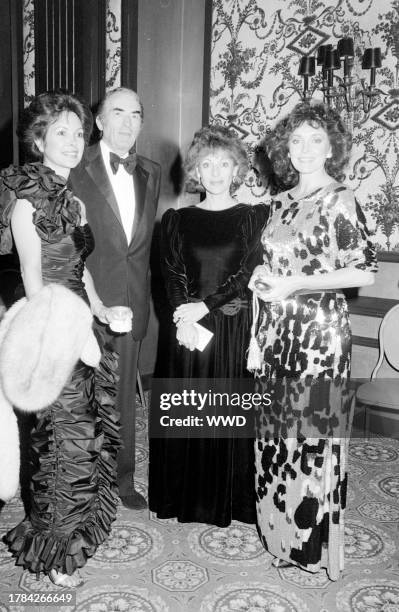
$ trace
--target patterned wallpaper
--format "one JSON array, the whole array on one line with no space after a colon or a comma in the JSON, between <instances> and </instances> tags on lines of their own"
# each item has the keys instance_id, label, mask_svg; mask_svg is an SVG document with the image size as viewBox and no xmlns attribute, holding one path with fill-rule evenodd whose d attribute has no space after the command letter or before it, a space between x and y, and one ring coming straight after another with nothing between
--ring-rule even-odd
<instances>
[{"instance_id":1,"label":"patterned wallpaper","mask_svg":"<svg viewBox=\"0 0 399 612\"><path fill-rule=\"evenodd\" d=\"M300 99L303 85L301 77L297 75L300 55L315 55L319 45L331 43L335 46L338 39L344 36L354 37L356 58L354 70L360 89L362 77L369 81L369 71L361 70L361 57L366 47L381 47L383 67L377 71L376 85L382 91L373 102L370 113L361 112L353 130L354 146L346 181L356 192L366 214L371 228L375 229L378 247L382 251L399 251L399 53L399 0L240 0L213 0L213 30L212 35L210 121L233 126L247 145L252 158L254 166L238 196L244 201L255 203L269 199L267 180L260 180L260 176L265 174L259 149L259 143L277 119L287 113ZM315 98L322 99L320 88L321 76L318 69L316 75L310 79L310 87Z\"/></svg>"},{"instance_id":2,"label":"patterned wallpaper","mask_svg":"<svg viewBox=\"0 0 399 612\"><path fill-rule=\"evenodd\" d=\"M23 53L24 75L24 106L28 105L35 93L35 55L34 32L34 0L24 0L23 9Z\"/></svg>"},{"instance_id":3,"label":"patterned wallpaper","mask_svg":"<svg viewBox=\"0 0 399 612\"><path fill-rule=\"evenodd\" d=\"M302 90L302 79L297 74L301 54L314 55L321 44L335 43L343 36L354 37L356 54L354 70L360 88L361 78L369 79L369 72L361 70L361 57L365 48L378 46L382 49L383 67L377 71L376 85L381 90L369 113L360 113L353 132L355 144L346 182L352 186L368 217L370 227L375 228L379 250L399 253L399 18L399 0L275 0L213 0L213 29L212 33L210 121L232 125L246 143L253 162L253 168L239 193L240 199L253 203L267 200L269 196L268 182L260 178L265 174L258 145L275 122L299 101ZM120 85L121 36L121 0L106 0L106 89ZM34 93L34 0L24 0L24 100L27 104ZM321 98L319 73L310 80L310 88L315 98Z\"/></svg>"},{"instance_id":4,"label":"patterned wallpaper","mask_svg":"<svg viewBox=\"0 0 399 612\"><path fill-rule=\"evenodd\" d=\"M106 7L106 89L112 89L120 86L121 51L121 0L107 0Z\"/></svg>"}]
</instances>

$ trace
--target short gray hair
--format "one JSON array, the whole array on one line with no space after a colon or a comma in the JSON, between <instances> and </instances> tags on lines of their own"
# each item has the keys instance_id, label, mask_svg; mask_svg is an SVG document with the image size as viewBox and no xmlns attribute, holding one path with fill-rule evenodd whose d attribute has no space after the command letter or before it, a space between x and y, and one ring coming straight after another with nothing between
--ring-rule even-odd
<instances>
[{"instance_id":1,"label":"short gray hair","mask_svg":"<svg viewBox=\"0 0 399 612\"><path fill-rule=\"evenodd\" d=\"M144 118L144 110L143 105L140 99L138 94L133 90L129 88L125 87L118 87L111 90L107 91L104 97L99 104L96 115L101 118L105 107L109 100L114 95L118 93L125 93L132 94L136 97L138 102L140 106L141 117L142 123Z\"/></svg>"}]
</instances>

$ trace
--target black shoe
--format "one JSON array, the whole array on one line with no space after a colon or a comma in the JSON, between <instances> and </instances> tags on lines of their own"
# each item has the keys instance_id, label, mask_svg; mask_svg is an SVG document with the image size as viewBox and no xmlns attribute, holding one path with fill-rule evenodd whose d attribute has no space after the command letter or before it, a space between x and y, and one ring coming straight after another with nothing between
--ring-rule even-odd
<instances>
[{"instance_id":1,"label":"black shoe","mask_svg":"<svg viewBox=\"0 0 399 612\"><path fill-rule=\"evenodd\" d=\"M133 489L133 491L126 495L120 495L121 501L124 507L131 509L139 510L146 509L148 506L147 502L143 495L140 494L137 490Z\"/></svg>"}]
</instances>

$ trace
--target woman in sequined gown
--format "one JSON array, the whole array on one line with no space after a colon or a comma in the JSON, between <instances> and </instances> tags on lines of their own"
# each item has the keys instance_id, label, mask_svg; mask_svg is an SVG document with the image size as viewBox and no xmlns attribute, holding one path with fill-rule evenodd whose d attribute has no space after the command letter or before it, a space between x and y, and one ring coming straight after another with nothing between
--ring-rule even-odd
<instances>
[{"instance_id":1,"label":"woman in sequined gown","mask_svg":"<svg viewBox=\"0 0 399 612\"><path fill-rule=\"evenodd\" d=\"M23 521L7 533L5 539L18 565L37 573L45 572L55 584L72 588L81 583L77 569L83 566L109 534L112 522L116 516L117 499L116 478L116 453L119 445L118 420L114 405L117 362L114 354L104 348L99 369L95 370L79 361L58 399L38 414L31 435L31 461L30 512ZM74 96L64 92L47 92L37 96L26 110L20 125L20 133L27 148L40 161L3 170L0 179L0 252L5 253L11 248L13 236L19 257L26 298L30 298L48 283L60 283L88 302L94 314L104 323L109 321L112 311L100 302L84 262L94 246L92 234L85 220L84 206L66 186L69 172L80 160L92 126L90 110Z\"/></svg>"},{"instance_id":2,"label":"woman in sequined gown","mask_svg":"<svg viewBox=\"0 0 399 612\"><path fill-rule=\"evenodd\" d=\"M275 171L292 188L274 197L268 223L261 237L264 253L264 264L256 268L250 282L254 295L254 304L260 308L251 359L255 364L258 385L271 393L272 405L257 415L257 438L255 446L257 513L259 531L264 545L275 558L275 566L294 564L313 573L325 567L331 580L337 580L343 567L344 515L347 488L346 456L351 424L351 398L348 386L350 367L351 335L347 304L342 289L373 284L377 260L365 223L365 219L352 191L340 182L342 169L348 160L351 139L339 117L324 105L301 103L285 118L280 121L264 144Z\"/></svg>"},{"instance_id":3,"label":"woman in sequined gown","mask_svg":"<svg viewBox=\"0 0 399 612\"><path fill-rule=\"evenodd\" d=\"M186 161L187 177L205 192L206 197L200 204L176 210L170 209L164 214L161 225L163 273L170 307L169 342L164 343L157 375L170 380L170 391L176 391L173 379L185 379L192 389L191 379L207 380L213 389L215 379L227 379L236 385L244 376L250 377L244 365L250 326L250 314L247 285L254 266L261 261L260 234L267 217L267 207L263 205L251 206L236 202L231 193L235 185L243 180L248 167L244 145L228 129L221 126L209 126L197 132L189 149ZM179 439L173 438L173 432L160 439L150 438L149 487L149 507L161 519L175 518L182 522L200 522L226 527L234 520L249 523L255 523L253 429L247 436L218 437L214 432L207 438L186 437ZM202 352L194 348L196 331L193 325L197 321L214 334L209 344ZM151 411L156 419L160 408L152 400Z\"/></svg>"}]
</instances>

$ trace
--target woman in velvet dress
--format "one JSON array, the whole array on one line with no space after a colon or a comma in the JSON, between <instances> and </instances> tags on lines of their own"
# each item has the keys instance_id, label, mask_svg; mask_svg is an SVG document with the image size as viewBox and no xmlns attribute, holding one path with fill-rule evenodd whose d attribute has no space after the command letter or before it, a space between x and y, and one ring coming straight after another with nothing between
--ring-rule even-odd
<instances>
[{"instance_id":1,"label":"woman in velvet dress","mask_svg":"<svg viewBox=\"0 0 399 612\"><path fill-rule=\"evenodd\" d=\"M29 515L6 535L6 541L18 564L36 573L45 572L55 584L68 587L78 586L81 582L77 569L83 566L109 534L116 512L117 501L116 482L116 452L119 446L118 419L114 407L116 361L114 354L104 350L98 371L79 361L58 400L39 413L31 434L31 498ZM105 308L98 297L84 262L94 246L92 234L86 222L84 206L66 186L70 169L78 164L90 134L92 122L90 110L74 96L64 92L47 92L37 96L26 110L19 131L29 152L42 161L5 169L1 174L0 213L1 253L11 248L11 230L19 256L24 288L28 300L48 283L60 283L90 303L92 311L104 324L112 318L112 309Z\"/></svg>"},{"instance_id":2,"label":"woman in velvet dress","mask_svg":"<svg viewBox=\"0 0 399 612\"><path fill-rule=\"evenodd\" d=\"M343 169L349 158L351 139L338 115L323 104L300 103L286 118L281 120L266 141L266 150L275 171L290 189L274 197L269 219L261 238L264 251L264 264L256 268L250 282L250 287L259 300L260 309L256 336L259 360L257 374L260 389L267 388L273 397L270 409L262 412L257 420L256 469L257 520L262 541L269 552L275 556L275 566L294 564L313 573L325 567L331 580L337 580L343 568L344 520L347 481L346 458L351 426L351 395L348 385L350 370L351 333L347 305L342 288L370 285L374 282L376 259L363 214L351 190L341 183Z\"/></svg>"},{"instance_id":3,"label":"woman in velvet dress","mask_svg":"<svg viewBox=\"0 0 399 612\"><path fill-rule=\"evenodd\" d=\"M247 286L252 271L260 259L259 241L261 230L268 216L265 205L251 206L237 203L231 193L243 180L247 171L247 159L244 145L228 129L221 126L205 127L196 133L188 152L185 168L188 179L205 192L205 198L200 204L177 210L171 209L164 214L161 225L161 250L163 269L170 309L170 346L162 346L160 375L170 378L239 379L248 375L244 364L250 325ZM255 523L254 470L253 438L215 438L150 439L149 488L149 507L160 518L176 517L181 522L202 522L225 527L234 519L247 523ZM215 334L202 353L196 349L196 321ZM160 408L152 405L153 412Z\"/></svg>"}]
</instances>

